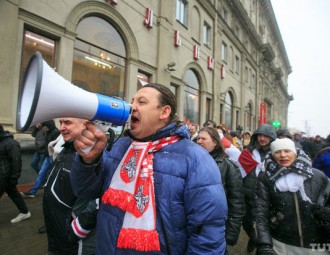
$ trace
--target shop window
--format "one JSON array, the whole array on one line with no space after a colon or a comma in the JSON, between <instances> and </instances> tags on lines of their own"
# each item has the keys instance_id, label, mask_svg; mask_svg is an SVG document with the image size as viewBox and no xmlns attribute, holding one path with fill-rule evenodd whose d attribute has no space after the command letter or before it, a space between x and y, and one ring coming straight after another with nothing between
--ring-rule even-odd
<instances>
[{"instance_id":1,"label":"shop window","mask_svg":"<svg viewBox=\"0 0 330 255\"><path fill-rule=\"evenodd\" d=\"M29 61L32 55L36 52L40 52L43 58L47 64L55 69L55 56L56 42L55 40L43 35L42 34L33 32L29 30L25 30L24 33L24 37L22 57L21 66L21 75L20 73L21 80L20 84L22 84L22 81Z\"/></svg>"},{"instance_id":2,"label":"shop window","mask_svg":"<svg viewBox=\"0 0 330 255\"><path fill-rule=\"evenodd\" d=\"M113 25L101 18L97 17L86 17L78 25L76 30L77 36L74 47L72 78L73 83L78 84L84 84L92 92L110 96L114 96L124 98L126 67L126 51L124 43L120 35Z\"/></svg>"},{"instance_id":3,"label":"shop window","mask_svg":"<svg viewBox=\"0 0 330 255\"><path fill-rule=\"evenodd\" d=\"M141 71L138 71L137 80L137 90L139 89L146 84L150 83L150 81L151 75L145 73Z\"/></svg>"},{"instance_id":4,"label":"shop window","mask_svg":"<svg viewBox=\"0 0 330 255\"><path fill-rule=\"evenodd\" d=\"M225 97L224 112L224 117L225 123L227 126L227 127L231 128L232 126L233 107L233 101L232 96L230 92L227 92Z\"/></svg>"}]
</instances>

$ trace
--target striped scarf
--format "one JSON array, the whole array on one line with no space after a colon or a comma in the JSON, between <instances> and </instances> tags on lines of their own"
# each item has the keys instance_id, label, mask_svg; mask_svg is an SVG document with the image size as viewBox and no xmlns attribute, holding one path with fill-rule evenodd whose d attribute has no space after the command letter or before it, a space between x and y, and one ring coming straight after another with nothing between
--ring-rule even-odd
<instances>
[{"instance_id":1,"label":"striped scarf","mask_svg":"<svg viewBox=\"0 0 330 255\"><path fill-rule=\"evenodd\" d=\"M134 249L138 251L160 251L160 246L158 234L156 230L156 213L154 189L153 176L153 160L155 152L170 144L173 144L181 139L176 136L171 136L152 142L139 142L135 141L131 144L117 168L112 179L109 187L103 195L102 200L103 203L118 207L126 212L122 228L120 231L117 243L117 248L123 248Z\"/></svg>"}]
</instances>

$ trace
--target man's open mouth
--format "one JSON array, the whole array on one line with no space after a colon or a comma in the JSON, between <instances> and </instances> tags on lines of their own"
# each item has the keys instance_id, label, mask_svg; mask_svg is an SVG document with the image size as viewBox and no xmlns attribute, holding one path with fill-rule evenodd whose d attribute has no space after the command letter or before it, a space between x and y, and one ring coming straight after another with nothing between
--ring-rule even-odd
<instances>
[{"instance_id":1,"label":"man's open mouth","mask_svg":"<svg viewBox=\"0 0 330 255\"><path fill-rule=\"evenodd\" d=\"M133 122L133 124L138 122L139 120L137 117L133 116L131 116L131 125Z\"/></svg>"}]
</instances>

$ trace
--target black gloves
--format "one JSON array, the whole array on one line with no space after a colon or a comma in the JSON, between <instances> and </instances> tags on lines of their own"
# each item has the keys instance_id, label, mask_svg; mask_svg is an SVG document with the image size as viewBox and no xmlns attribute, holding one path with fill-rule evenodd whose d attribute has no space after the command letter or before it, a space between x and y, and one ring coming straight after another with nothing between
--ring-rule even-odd
<instances>
[{"instance_id":1,"label":"black gloves","mask_svg":"<svg viewBox=\"0 0 330 255\"><path fill-rule=\"evenodd\" d=\"M259 245L257 249L257 255L276 255L276 253L275 253L270 245Z\"/></svg>"},{"instance_id":2,"label":"black gloves","mask_svg":"<svg viewBox=\"0 0 330 255\"><path fill-rule=\"evenodd\" d=\"M98 210L98 206L95 200L93 200L89 202L87 206L82 212L79 216L79 222L84 229L92 229L96 227L96 219Z\"/></svg>"},{"instance_id":3,"label":"black gloves","mask_svg":"<svg viewBox=\"0 0 330 255\"><path fill-rule=\"evenodd\" d=\"M316 218L318 223L320 227L324 228L329 234L330 232L330 208L328 207L320 207L316 209L314 215L315 213L315 218Z\"/></svg>"},{"instance_id":4,"label":"black gloves","mask_svg":"<svg viewBox=\"0 0 330 255\"><path fill-rule=\"evenodd\" d=\"M78 217L72 221L71 226L69 229L68 237L70 241L71 242L75 242L82 238L85 238L89 233L92 229L96 227L97 218L98 206L95 200L91 200L88 204L84 210L80 213Z\"/></svg>"}]
</instances>

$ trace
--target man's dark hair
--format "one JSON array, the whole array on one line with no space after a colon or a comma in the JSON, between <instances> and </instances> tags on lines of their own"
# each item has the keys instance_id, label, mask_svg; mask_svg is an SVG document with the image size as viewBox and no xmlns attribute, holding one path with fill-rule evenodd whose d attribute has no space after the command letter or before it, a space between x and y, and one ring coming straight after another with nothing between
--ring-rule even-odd
<instances>
[{"instance_id":1,"label":"man's dark hair","mask_svg":"<svg viewBox=\"0 0 330 255\"><path fill-rule=\"evenodd\" d=\"M213 128L217 128L217 125L215 121L211 120L207 120L203 125L203 127L208 127L206 126L212 125Z\"/></svg>"},{"instance_id":2,"label":"man's dark hair","mask_svg":"<svg viewBox=\"0 0 330 255\"><path fill-rule=\"evenodd\" d=\"M276 134L278 138L283 136L288 138L292 140L293 138L293 137L289 131L288 129L282 128L283 129L278 129L276 133Z\"/></svg>"},{"instance_id":3,"label":"man's dark hair","mask_svg":"<svg viewBox=\"0 0 330 255\"><path fill-rule=\"evenodd\" d=\"M4 125L0 124L0 132L3 132L4 130L3 126Z\"/></svg>"},{"instance_id":4,"label":"man's dark hair","mask_svg":"<svg viewBox=\"0 0 330 255\"><path fill-rule=\"evenodd\" d=\"M148 87L150 87L155 89L159 91L160 93L160 99L159 97L160 104L162 107L168 105L169 105L171 109L171 113L169 117L169 120L170 122L177 121L177 114L176 116L177 110L177 105L176 98L174 94L169 88L164 85L156 83L149 83L145 85L141 88Z\"/></svg>"}]
</instances>

